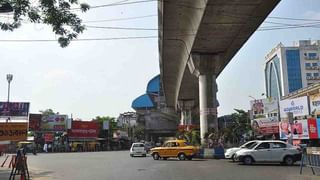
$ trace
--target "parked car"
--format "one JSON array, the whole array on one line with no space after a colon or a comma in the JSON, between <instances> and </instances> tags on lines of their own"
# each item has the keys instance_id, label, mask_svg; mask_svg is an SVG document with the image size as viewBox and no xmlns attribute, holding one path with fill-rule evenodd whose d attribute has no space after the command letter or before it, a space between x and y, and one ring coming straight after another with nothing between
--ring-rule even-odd
<instances>
[{"instance_id":1,"label":"parked car","mask_svg":"<svg viewBox=\"0 0 320 180\"><path fill-rule=\"evenodd\" d=\"M188 145L190 144L183 140L172 140L165 142L162 147L158 147L154 148L151 149L151 154L154 160L158 160L161 158L165 160L172 157L176 158L176 157L180 160L184 160L186 159L191 160L198 151L198 149L194 146Z\"/></svg>"},{"instance_id":2,"label":"parked car","mask_svg":"<svg viewBox=\"0 0 320 180\"><path fill-rule=\"evenodd\" d=\"M138 155L139 156L147 157L146 156L147 153L144 143L133 143L130 149L130 156L133 157Z\"/></svg>"},{"instance_id":3,"label":"parked car","mask_svg":"<svg viewBox=\"0 0 320 180\"><path fill-rule=\"evenodd\" d=\"M240 160L238 161L242 162L247 165L250 165L255 162L280 162L281 164L292 165L297 161L301 160L301 157L302 153L300 148L291 145L282 141L272 140L266 140L264 141L257 141L253 143L250 147L243 149L239 150L235 155L235 159Z\"/></svg>"},{"instance_id":4,"label":"parked car","mask_svg":"<svg viewBox=\"0 0 320 180\"><path fill-rule=\"evenodd\" d=\"M225 158L228 159L232 159L230 160L235 161L234 157L236 152L242 149L250 147L255 141L256 143L255 139L254 141L249 141L245 143L239 147L235 147L227 149L225 153Z\"/></svg>"}]
</instances>

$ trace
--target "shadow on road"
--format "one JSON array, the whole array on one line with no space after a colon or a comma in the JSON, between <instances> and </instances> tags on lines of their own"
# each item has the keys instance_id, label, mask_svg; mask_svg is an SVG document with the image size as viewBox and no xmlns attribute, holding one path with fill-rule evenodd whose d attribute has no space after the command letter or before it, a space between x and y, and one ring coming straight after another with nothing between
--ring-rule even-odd
<instances>
[{"instance_id":1,"label":"shadow on road","mask_svg":"<svg viewBox=\"0 0 320 180\"><path fill-rule=\"evenodd\" d=\"M184 160L187 161L209 161L206 159L194 159L192 160ZM178 159L168 159L166 160L160 160L163 161L178 161L185 162Z\"/></svg>"},{"instance_id":2,"label":"shadow on road","mask_svg":"<svg viewBox=\"0 0 320 180\"><path fill-rule=\"evenodd\" d=\"M296 167L301 165L297 164L296 164L289 166L277 163L255 163L251 165L246 165L242 163L238 163L238 165L245 166L249 166L247 167L254 166L274 166L289 167Z\"/></svg>"},{"instance_id":3,"label":"shadow on road","mask_svg":"<svg viewBox=\"0 0 320 180\"><path fill-rule=\"evenodd\" d=\"M29 173L31 174L30 175L32 179L42 178L51 177L51 173L52 175L53 171L33 171Z\"/></svg>"}]
</instances>

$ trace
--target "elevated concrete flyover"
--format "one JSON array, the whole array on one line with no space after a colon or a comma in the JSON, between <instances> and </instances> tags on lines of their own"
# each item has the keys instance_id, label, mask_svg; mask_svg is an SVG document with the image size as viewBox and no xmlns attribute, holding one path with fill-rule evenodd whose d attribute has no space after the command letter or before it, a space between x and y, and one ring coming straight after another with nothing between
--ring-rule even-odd
<instances>
[{"instance_id":1,"label":"elevated concrete flyover","mask_svg":"<svg viewBox=\"0 0 320 180\"><path fill-rule=\"evenodd\" d=\"M158 5L159 15L159 36L160 68L162 85L166 100L167 106L177 109L179 108L183 114L196 106L200 106L200 126L202 140L209 127L218 131L217 127L216 106L217 108L216 94L217 88L216 83L216 79L232 58L261 24L268 15L276 6L281 0L173 0L160 0Z\"/></svg>"}]
</instances>

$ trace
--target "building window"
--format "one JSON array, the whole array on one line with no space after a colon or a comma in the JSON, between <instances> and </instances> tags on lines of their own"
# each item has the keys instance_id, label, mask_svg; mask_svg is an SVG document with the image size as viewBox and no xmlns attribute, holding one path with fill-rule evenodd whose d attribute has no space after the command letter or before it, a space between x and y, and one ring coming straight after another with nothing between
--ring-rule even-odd
<instances>
[{"instance_id":1,"label":"building window","mask_svg":"<svg viewBox=\"0 0 320 180\"><path fill-rule=\"evenodd\" d=\"M309 63L305 63L305 67L311 67L311 64Z\"/></svg>"},{"instance_id":2,"label":"building window","mask_svg":"<svg viewBox=\"0 0 320 180\"><path fill-rule=\"evenodd\" d=\"M314 67L318 66L318 64L316 63L312 63L313 68Z\"/></svg>"},{"instance_id":3,"label":"building window","mask_svg":"<svg viewBox=\"0 0 320 180\"><path fill-rule=\"evenodd\" d=\"M316 59L317 57L317 53L308 53L308 58L312 59Z\"/></svg>"},{"instance_id":4,"label":"building window","mask_svg":"<svg viewBox=\"0 0 320 180\"><path fill-rule=\"evenodd\" d=\"M307 78L308 77L311 77L311 73L306 73Z\"/></svg>"},{"instance_id":5,"label":"building window","mask_svg":"<svg viewBox=\"0 0 320 180\"><path fill-rule=\"evenodd\" d=\"M313 73L314 77L319 77L319 73Z\"/></svg>"}]
</instances>

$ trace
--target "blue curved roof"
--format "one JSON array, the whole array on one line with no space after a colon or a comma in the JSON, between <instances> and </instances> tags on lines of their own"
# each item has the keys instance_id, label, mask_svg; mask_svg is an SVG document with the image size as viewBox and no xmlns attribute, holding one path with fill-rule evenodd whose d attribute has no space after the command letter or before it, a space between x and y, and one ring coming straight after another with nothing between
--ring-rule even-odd
<instances>
[{"instance_id":1,"label":"blue curved roof","mask_svg":"<svg viewBox=\"0 0 320 180\"><path fill-rule=\"evenodd\" d=\"M150 93L159 93L160 91L160 75L158 75L156 76L149 81L147 87L147 91L148 95Z\"/></svg>"},{"instance_id":2,"label":"blue curved roof","mask_svg":"<svg viewBox=\"0 0 320 180\"><path fill-rule=\"evenodd\" d=\"M142 95L137 98L133 101L131 106L133 109L146 108L150 108L154 107L154 104L148 94L143 94L145 95Z\"/></svg>"}]
</instances>

